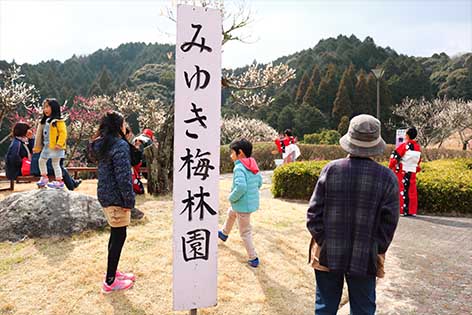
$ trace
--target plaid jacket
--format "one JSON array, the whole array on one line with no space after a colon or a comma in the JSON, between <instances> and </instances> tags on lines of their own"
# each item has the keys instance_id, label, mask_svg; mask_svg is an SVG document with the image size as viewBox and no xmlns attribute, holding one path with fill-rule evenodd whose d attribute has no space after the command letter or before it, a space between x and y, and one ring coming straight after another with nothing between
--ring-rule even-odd
<instances>
[{"instance_id":1,"label":"plaid jacket","mask_svg":"<svg viewBox=\"0 0 472 315\"><path fill-rule=\"evenodd\" d=\"M327 267L334 272L343 272L355 275L375 275L377 268L377 254L385 253L391 242L399 219L399 190L397 180L393 172L370 159L350 157L333 161L323 168L311 198L307 214L307 227L312 236L321 247L320 258L320 264Z\"/></svg>"}]
</instances>

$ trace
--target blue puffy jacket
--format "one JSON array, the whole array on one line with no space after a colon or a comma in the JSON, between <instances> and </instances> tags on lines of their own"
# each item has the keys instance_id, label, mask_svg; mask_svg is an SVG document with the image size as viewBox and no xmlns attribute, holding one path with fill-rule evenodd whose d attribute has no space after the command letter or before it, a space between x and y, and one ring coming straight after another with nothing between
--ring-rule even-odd
<instances>
[{"instance_id":1,"label":"blue puffy jacket","mask_svg":"<svg viewBox=\"0 0 472 315\"><path fill-rule=\"evenodd\" d=\"M245 158L234 162L235 164L233 171L233 183L231 192L228 198L234 211L249 213L256 211L259 207L259 190L262 185L262 177L257 166L256 161L252 158Z\"/></svg>"},{"instance_id":2,"label":"blue puffy jacket","mask_svg":"<svg viewBox=\"0 0 472 315\"><path fill-rule=\"evenodd\" d=\"M116 138L106 155L98 159L98 181L97 196L102 207L117 206L130 209L135 207L135 194L133 190L132 183L130 155L130 151L129 144L124 140L120 138ZM94 152L98 152L103 142L103 139L98 139L92 145Z\"/></svg>"},{"instance_id":3,"label":"blue puffy jacket","mask_svg":"<svg viewBox=\"0 0 472 315\"><path fill-rule=\"evenodd\" d=\"M7 153L5 156L5 170L7 178L11 180L15 180L19 176L21 176L22 159L25 157L28 157L28 152L26 148L24 143L18 138L14 138L8 149ZM31 153L32 146L28 143L28 147Z\"/></svg>"}]
</instances>

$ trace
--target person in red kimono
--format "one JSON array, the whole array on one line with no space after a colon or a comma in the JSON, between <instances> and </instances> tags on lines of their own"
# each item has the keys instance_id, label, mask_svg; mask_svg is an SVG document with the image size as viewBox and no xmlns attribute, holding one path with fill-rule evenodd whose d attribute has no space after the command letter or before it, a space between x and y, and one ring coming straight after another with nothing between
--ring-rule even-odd
<instances>
[{"instance_id":1,"label":"person in red kimono","mask_svg":"<svg viewBox=\"0 0 472 315\"><path fill-rule=\"evenodd\" d=\"M275 143L279 153L281 153L285 164L286 163L294 162L300 155L300 150L296 144L297 140L293 135L291 129L285 129L283 138L276 138Z\"/></svg>"},{"instance_id":2,"label":"person in red kimono","mask_svg":"<svg viewBox=\"0 0 472 315\"><path fill-rule=\"evenodd\" d=\"M416 173L420 171L421 151L419 144L414 140L417 135L417 129L411 126L406 132L405 141L396 148L393 152L390 159L389 166L396 174L398 179L400 191L400 214L404 216L416 216L417 212L418 202L416 182Z\"/></svg>"}]
</instances>

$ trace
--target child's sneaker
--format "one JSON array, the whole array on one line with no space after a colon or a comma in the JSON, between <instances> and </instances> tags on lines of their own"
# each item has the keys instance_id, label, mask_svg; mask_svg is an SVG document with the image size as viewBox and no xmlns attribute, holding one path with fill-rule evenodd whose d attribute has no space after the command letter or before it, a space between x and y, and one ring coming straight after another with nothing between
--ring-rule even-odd
<instances>
[{"instance_id":1,"label":"child's sneaker","mask_svg":"<svg viewBox=\"0 0 472 315\"><path fill-rule=\"evenodd\" d=\"M248 260L248 263L250 266L255 268L258 267L259 263L259 260L256 256L256 258L252 260Z\"/></svg>"},{"instance_id":2,"label":"child's sneaker","mask_svg":"<svg viewBox=\"0 0 472 315\"><path fill-rule=\"evenodd\" d=\"M43 175L37 183L36 181L36 183L38 187L38 188L42 188L46 187L46 184L47 186L49 181L48 177L43 177Z\"/></svg>"},{"instance_id":3,"label":"child's sneaker","mask_svg":"<svg viewBox=\"0 0 472 315\"><path fill-rule=\"evenodd\" d=\"M220 229L218 232L218 237L224 242L226 242L227 238L228 240L228 235L225 235Z\"/></svg>"},{"instance_id":4,"label":"child's sneaker","mask_svg":"<svg viewBox=\"0 0 472 315\"><path fill-rule=\"evenodd\" d=\"M115 277L115 281L110 285L109 285L105 282L103 282L102 291L102 293L107 294L111 293L114 291L126 290L132 287L134 283L130 280L121 280Z\"/></svg>"},{"instance_id":5,"label":"child's sneaker","mask_svg":"<svg viewBox=\"0 0 472 315\"><path fill-rule=\"evenodd\" d=\"M48 187L58 189L63 189L64 187L64 182L62 181L54 181L52 182L47 184Z\"/></svg>"},{"instance_id":6,"label":"child's sneaker","mask_svg":"<svg viewBox=\"0 0 472 315\"><path fill-rule=\"evenodd\" d=\"M121 280L128 280L135 281L136 278L134 274L132 273L123 273L117 270L115 278Z\"/></svg>"},{"instance_id":7,"label":"child's sneaker","mask_svg":"<svg viewBox=\"0 0 472 315\"><path fill-rule=\"evenodd\" d=\"M82 183L82 179L76 179L74 184L74 188L78 188L81 183Z\"/></svg>"}]
</instances>

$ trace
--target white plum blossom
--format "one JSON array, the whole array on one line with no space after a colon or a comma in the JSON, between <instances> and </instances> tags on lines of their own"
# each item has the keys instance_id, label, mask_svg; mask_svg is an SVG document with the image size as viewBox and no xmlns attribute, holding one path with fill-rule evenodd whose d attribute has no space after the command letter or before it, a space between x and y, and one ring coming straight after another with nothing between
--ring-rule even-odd
<instances>
[{"instance_id":1,"label":"white plum blossom","mask_svg":"<svg viewBox=\"0 0 472 315\"><path fill-rule=\"evenodd\" d=\"M16 112L20 105L27 106L35 103L38 99L38 93L34 85L19 81L25 76L21 72L21 67L15 65L3 72L0 71L0 129L3 123L8 116Z\"/></svg>"},{"instance_id":2,"label":"white plum blossom","mask_svg":"<svg viewBox=\"0 0 472 315\"><path fill-rule=\"evenodd\" d=\"M452 134L458 132L463 143L467 144L471 140L471 136L466 136L466 131L472 128L472 101L466 101L459 99L436 98L430 101L423 98L417 100L406 98L394 108L393 113L401 118L404 124L408 126L415 126L418 131L418 141L425 147L431 144L439 143Z\"/></svg>"},{"instance_id":3,"label":"white plum blossom","mask_svg":"<svg viewBox=\"0 0 472 315\"><path fill-rule=\"evenodd\" d=\"M234 116L236 117L222 119L221 130L221 144L229 144L234 140L240 138L245 138L252 142L265 142L274 140L278 135L275 129L270 126L262 121L255 119L249 119L238 116Z\"/></svg>"}]
</instances>

